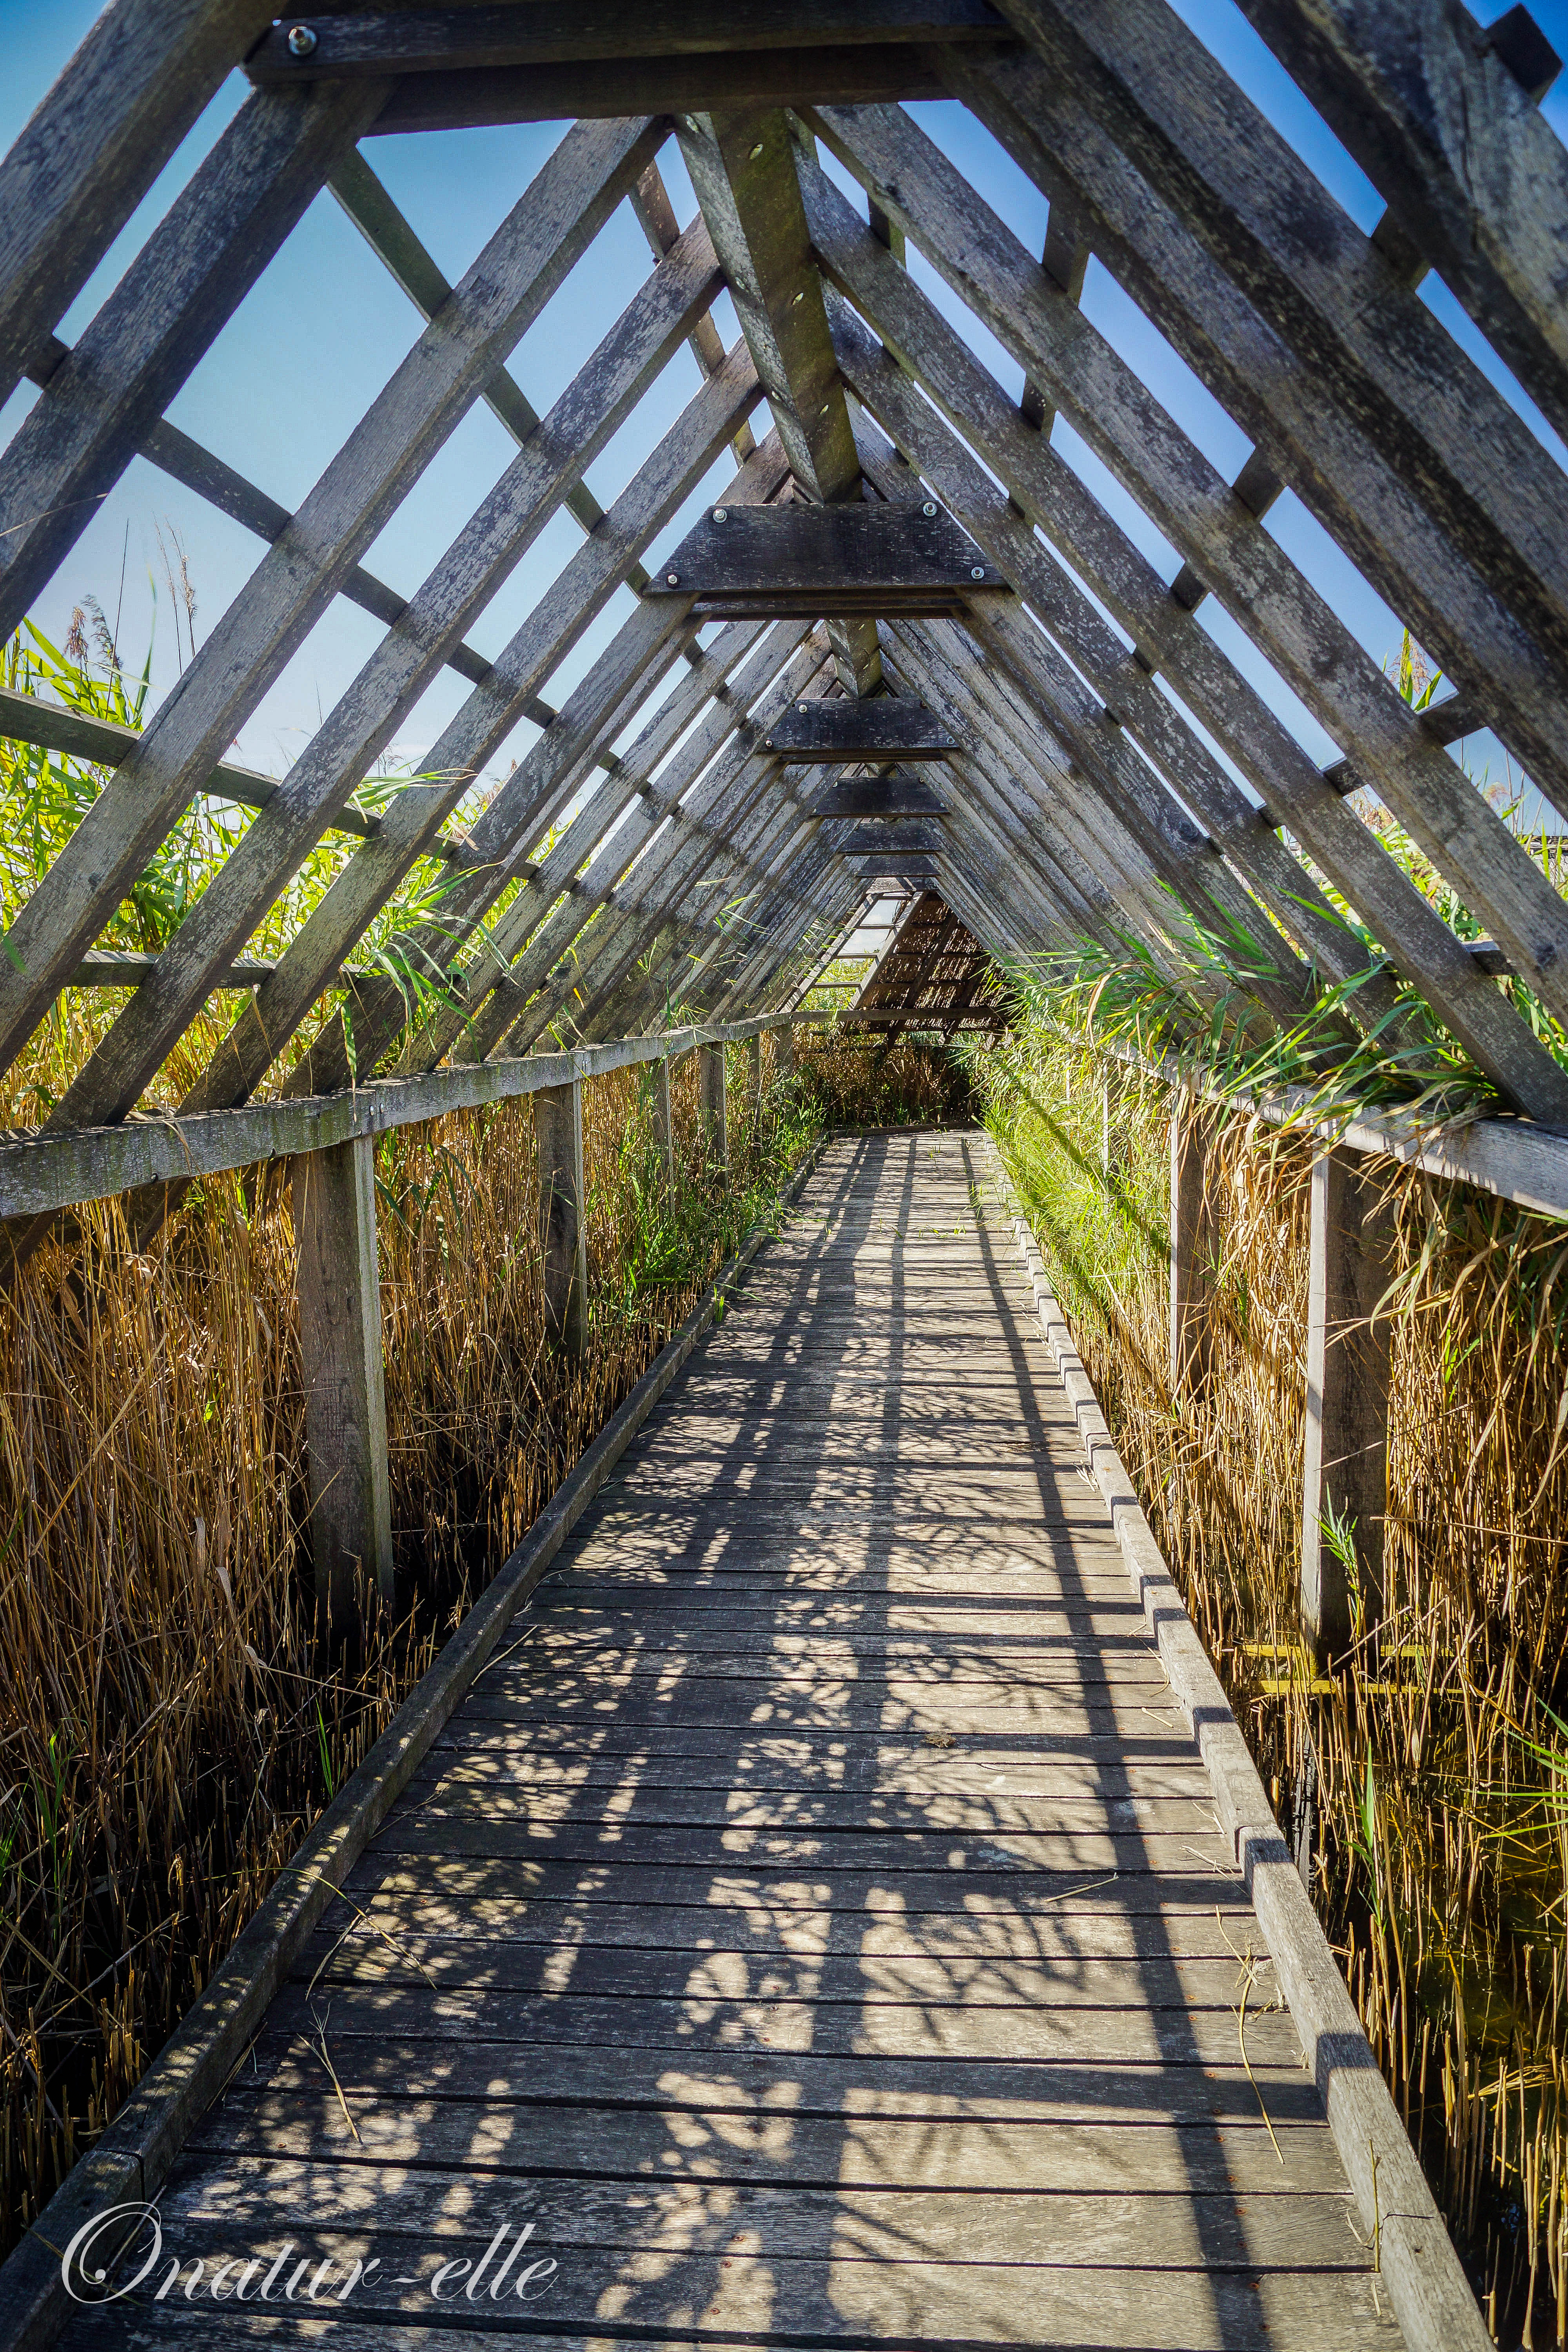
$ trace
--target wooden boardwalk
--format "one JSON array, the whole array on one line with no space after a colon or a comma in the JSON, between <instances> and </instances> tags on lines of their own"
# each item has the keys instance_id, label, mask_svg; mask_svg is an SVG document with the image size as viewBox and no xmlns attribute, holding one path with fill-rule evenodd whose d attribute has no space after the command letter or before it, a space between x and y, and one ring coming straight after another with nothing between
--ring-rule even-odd
<instances>
[{"instance_id":1,"label":"wooden boardwalk","mask_svg":"<svg viewBox=\"0 0 1568 2352\"><path fill-rule=\"evenodd\" d=\"M135 2300L78 2320L68 2343L426 2345L452 2329L521 2328L543 2344L885 2344L1352 2347L1399 2342L1354 2231L1342 2168L1210 1804L1206 1777L1166 1686L1080 1451L976 1137L928 1133L837 1142L719 1327L651 1420L363 1863L226 2097L196 2129L162 2199L164 2264ZM212 2271L289 2246L264 2303L258 2273ZM186 2267L163 2303L146 2300L175 2257Z\"/></svg>"}]
</instances>

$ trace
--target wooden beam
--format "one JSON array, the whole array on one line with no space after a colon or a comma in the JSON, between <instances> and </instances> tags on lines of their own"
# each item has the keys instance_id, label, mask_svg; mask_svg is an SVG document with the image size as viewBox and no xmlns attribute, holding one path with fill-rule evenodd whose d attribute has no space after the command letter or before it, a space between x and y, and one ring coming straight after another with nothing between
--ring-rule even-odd
<instances>
[{"instance_id":1,"label":"wooden beam","mask_svg":"<svg viewBox=\"0 0 1568 2352\"><path fill-rule=\"evenodd\" d=\"M678 126L682 153L725 274L727 285L795 479L810 498L825 505L852 501L859 496L859 466L805 219L792 134L785 114L777 105L733 109L685 116ZM837 623L831 636L846 692L864 697L879 682L880 668L874 618Z\"/></svg>"},{"instance_id":2,"label":"wooden beam","mask_svg":"<svg viewBox=\"0 0 1568 2352\"><path fill-rule=\"evenodd\" d=\"M675 1183L674 1131L670 1088L672 1059L667 1054L650 1066L652 1121L656 1143L663 1171L667 1196L673 1197Z\"/></svg>"},{"instance_id":3,"label":"wooden beam","mask_svg":"<svg viewBox=\"0 0 1568 2352\"><path fill-rule=\"evenodd\" d=\"M1386 1510L1391 1321L1373 1315L1394 1272L1394 1223L1387 1181L1345 1150L1331 1148L1315 1155L1310 1180L1305 1445L1303 1462L1301 1588L1303 1621L1314 1657L1321 1665L1342 1662L1357 1631L1374 1637L1384 1606L1384 1528Z\"/></svg>"},{"instance_id":4,"label":"wooden beam","mask_svg":"<svg viewBox=\"0 0 1568 2352\"><path fill-rule=\"evenodd\" d=\"M940 854L945 845L937 832L921 824L906 823L883 826L865 822L856 825L835 844L841 854L854 856L879 856L890 852L901 855L921 855L929 857Z\"/></svg>"},{"instance_id":5,"label":"wooden beam","mask_svg":"<svg viewBox=\"0 0 1568 2352\"><path fill-rule=\"evenodd\" d=\"M770 730L765 748L801 762L855 763L889 760L921 761L944 759L960 746L942 721L912 698L878 695L858 701L838 698L805 701L784 709Z\"/></svg>"},{"instance_id":6,"label":"wooden beam","mask_svg":"<svg viewBox=\"0 0 1568 2352\"><path fill-rule=\"evenodd\" d=\"M290 1189L298 1255L297 1279L301 1369L305 1388L310 1521L317 1601L335 1638L344 1636L355 1622L355 1574L363 1575L389 1607L394 1601L394 1568L375 1207L374 1139L365 1134L330 1148L306 1153L293 1160Z\"/></svg>"},{"instance_id":7,"label":"wooden beam","mask_svg":"<svg viewBox=\"0 0 1568 2352\"><path fill-rule=\"evenodd\" d=\"M363 775L426 687L450 644L496 592L555 511L565 486L606 442L684 338L690 319L710 299L718 274L710 241L699 222L677 253L659 266L414 596L404 623L383 640L179 927L145 983L99 1044L49 1116L51 1127L105 1124L129 1112L213 989L214 980L254 931L348 791ZM274 975L267 1004L253 1005L241 1025L255 1042L242 1075L230 1053L217 1091L237 1099L284 1046L314 995ZM376 860L377 887L370 902L342 875L338 906L317 924L318 939L301 955L331 969L347 954L416 854L406 845L401 856ZM414 843L428 839L469 788L473 771L463 766L435 788L409 833ZM565 642L590 622L616 583L600 573L599 593L576 604ZM660 519L657 505L646 520L650 532Z\"/></svg>"},{"instance_id":8,"label":"wooden beam","mask_svg":"<svg viewBox=\"0 0 1568 2352\"><path fill-rule=\"evenodd\" d=\"M246 73L258 85L292 86L325 78L478 71L688 57L721 59L765 50L960 42L1011 45L1010 29L985 0L792 0L792 5L760 0L603 0L591 12L563 0L489 0L489 4L345 16L316 15L277 24L246 58Z\"/></svg>"},{"instance_id":9,"label":"wooden beam","mask_svg":"<svg viewBox=\"0 0 1568 2352\"><path fill-rule=\"evenodd\" d=\"M728 1124L728 1100L725 1050L722 1045L704 1045L699 1052L699 1086L705 1159L710 1174L721 1184L728 1184L730 1171Z\"/></svg>"},{"instance_id":10,"label":"wooden beam","mask_svg":"<svg viewBox=\"0 0 1568 2352\"><path fill-rule=\"evenodd\" d=\"M947 409L982 439L991 466L1099 594L1141 632L1163 614L1164 665L1184 699L1268 801L1512 1103L1552 1121L1568 1116L1568 1083L1514 1013L1476 971L1452 931L1343 803L1202 627L1173 607L1158 576L1040 436L1021 426L1007 398L859 223L838 226L847 206L817 174L805 180L818 250L830 250L833 263L873 310L878 337L897 332L906 366L913 351L927 403L913 398L906 372L841 306L833 312L840 360L858 396L1008 575L1104 695L1111 719L1129 725L1271 904L1279 897L1265 824L1058 565L1039 562L1007 504L942 428L931 402ZM1360 945L1327 908L1311 921L1306 942L1324 969L1351 977L1361 962ZM1299 938L1319 896L1286 852L1287 893L1277 912ZM872 305L866 289L876 269L889 270ZM895 331L889 325L895 297L907 305Z\"/></svg>"},{"instance_id":11,"label":"wooden beam","mask_svg":"<svg viewBox=\"0 0 1568 2352\"><path fill-rule=\"evenodd\" d=\"M541 121L618 119L647 111L679 119L713 108L743 109L826 103L887 102L946 97L940 48L873 42L858 47L773 49L696 57L635 58L604 62L395 76L371 136Z\"/></svg>"},{"instance_id":12,"label":"wooden beam","mask_svg":"<svg viewBox=\"0 0 1568 2352\"><path fill-rule=\"evenodd\" d=\"M897 769L889 776L844 777L818 793L807 803L807 814L819 818L878 818L888 821L903 818L942 817L949 814L949 805L921 775Z\"/></svg>"},{"instance_id":13,"label":"wooden beam","mask_svg":"<svg viewBox=\"0 0 1568 2352\"><path fill-rule=\"evenodd\" d=\"M1173 1097L1170 1125L1169 1369L1172 1395L1180 1401L1199 1402L1206 1393L1212 1369L1213 1225L1206 1188L1206 1141L1202 1124L1183 1094Z\"/></svg>"},{"instance_id":14,"label":"wooden beam","mask_svg":"<svg viewBox=\"0 0 1568 2352\"><path fill-rule=\"evenodd\" d=\"M539 1091L532 1098L539 1178L542 1271L546 1333L552 1343L570 1356L580 1356L585 1348L587 1330L587 1262L580 1081L574 1076L568 1083Z\"/></svg>"},{"instance_id":15,"label":"wooden beam","mask_svg":"<svg viewBox=\"0 0 1568 2352\"><path fill-rule=\"evenodd\" d=\"M879 503L740 507L721 504L711 508L661 565L647 591L649 597L692 596L694 617L742 618L755 609L783 617L951 611L984 593L1007 593L1005 581L964 532L930 499L897 508Z\"/></svg>"},{"instance_id":16,"label":"wooden beam","mask_svg":"<svg viewBox=\"0 0 1568 2352\"><path fill-rule=\"evenodd\" d=\"M0 406L5 402L218 86L271 17L269 0L116 0L100 16L0 164Z\"/></svg>"},{"instance_id":17,"label":"wooden beam","mask_svg":"<svg viewBox=\"0 0 1568 2352\"><path fill-rule=\"evenodd\" d=\"M1402 0L1398 10L1368 9L1350 0L1239 0L1242 9L1383 195L1405 238L1439 273L1561 435L1568 435L1568 306L1564 302L1563 256L1568 252L1568 159L1556 131L1539 114L1542 70L1550 78L1552 51L1521 77L1511 51L1456 0ZM1516 30L1525 11L1513 8L1502 21Z\"/></svg>"}]
</instances>

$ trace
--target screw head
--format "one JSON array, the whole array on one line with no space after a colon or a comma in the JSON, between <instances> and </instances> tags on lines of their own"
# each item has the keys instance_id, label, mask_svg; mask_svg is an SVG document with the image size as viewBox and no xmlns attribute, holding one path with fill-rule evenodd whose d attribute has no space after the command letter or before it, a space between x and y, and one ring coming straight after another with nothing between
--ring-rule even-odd
<instances>
[{"instance_id":1,"label":"screw head","mask_svg":"<svg viewBox=\"0 0 1568 2352\"><path fill-rule=\"evenodd\" d=\"M764 143L760 141L750 149L750 160L756 160L762 157L764 152Z\"/></svg>"},{"instance_id":2,"label":"screw head","mask_svg":"<svg viewBox=\"0 0 1568 2352\"><path fill-rule=\"evenodd\" d=\"M921 514L927 518L934 518L937 514L938 509L935 501L928 500L921 505Z\"/></svg>"},{"instance_id":3,"label":"screw head","mask_svg":"<svg viewBox=\"0 0 1568 2352\"><path fill-rule=\"evenodd\" d=\"M977 582L984 579L984 567L980 565L971 567L971 579Z\"/></svg>"},{"instance_id":4,"label":"screw head","mask_svg":"<svg viewBox=\"0 0 1568 2352\"><path fill-rule=\"evenodd\" d=\"M715 523L723 523L727 519L728 509L721 505L712 510L712 519Z\"/></svg>"},{"instance_id":5,"label":"screw head","mask_svg":"<svg viewBox=\"0 0 1568 2352\"><path fill-rule=\"evenodd\" d=\"M310 56L318 47L318 35L309 25L296 24L289 30L286 37L288 49L294 58L302 58Z\"/></svg>"},{"instance_id":6,"label":"screw head","mask_svg":"<svg viewBox=\"0 0 1568 2352\"><path fill-rule=\"evenodd\" d=\"M808 708L807 704L804 699L797 704L797 709L804 713Z\"/></svg>"},{"instance_id":7,"label":"screw head","mask_svg":"<svg viewBox=\"0 0 1568 2352\"><path fill-rule=\"evenodd\" d=\"M666 574L667 584L671 587L679 586L679 574L672 571Z\"/></svg>"}]
</instances>

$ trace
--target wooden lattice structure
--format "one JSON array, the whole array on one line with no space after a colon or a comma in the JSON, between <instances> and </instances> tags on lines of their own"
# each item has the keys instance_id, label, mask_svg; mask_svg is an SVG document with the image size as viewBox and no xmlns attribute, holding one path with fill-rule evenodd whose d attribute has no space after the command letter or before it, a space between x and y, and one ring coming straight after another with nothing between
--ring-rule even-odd
<instances>
[{"instance_id":1,"label":"wooden lattice structure","mask_svg":"<svg viewBox=\"0 0 1568 2352\"><path fill-rule=\"evenodd\" d=\"M256 535L258 566L142 733L7 693L0 732L105 766L110 781L3 941L0 1050L13 1063L66 989L132 989L38 1132L0 1141L0 1199L11 1276L82 1202L121 1192L143 1244L203 1171L292 1160L306 1352L321 1557L387 1560L370 1139L386 1127L513 1095L537 1097L552 1316L567 1341L582 1318L580 1079L595 1069L701 1050L721 1133L723 1041L782 1027L880 875L923 894L855 1014L889 1029L984 1025L991 966L1136 934L1157 961L1187 970L1216 932L1268 938L1255 1017L1289 1029L1376 950L1379 971L1344 998L1352 1027L1398 1023L1397 975L1495 1087L1502 1117L1460 1147L1405 1138L1409 1151L1539 1206L1563 1203L1568 1070L1542 1030L1568 1021L1568 908L1547 871L1457 765L1451 746L1488 727L1542 795L1568 808L1568 480L1541 436L1417 289L1428 270L1552 429L1568 433L1568 157L1537 109L1557 61L1522 7L1483 30L1457 0L1241 0L1241 8L1387 205L1364 233L1164 0L610 0L590 11L533 0L274 19L267 0L113 0L0 168L0 395L37 388L0 460L0 635L15 631L138 455ZM426 322L297 512L167 420L175 394L327 187ZM381 135L557 119L570 126L480 255L449 284L375 172ZM542 417L508 358L623 204L647 231L652 269L585 365ZM500 420L517 454L426 580L405 593L365 569L366 551L476 403ZM384 625L381 640L282 780L229 762L235 735L335 598ZM256 819L161 953L111 956L101 934L153 851L199 794L251 808ZM1403 697L1267 520L1289 491L1442 669L1448 690L1425 709ZM1079 305L1090 257L1139 307L1252 446L1229 480ZM250 91L73 346L58 325L226 75ZM1316 1331L1356 1315L1377 1245L1344 1153L1326 1158L1314 1224ZM1049 205L1043 253L1030 248L905 110L956 99ZM606 509L584 478L680 347L691 348L701 386ZM468 635L543 528L564 509L584 542L492 661ZM405 714L443 671L465 688L420 781L374 810L354 797ZM422 993L355 953L424 856L445 861L443 916L397 944ZM353 845L333 888L273 960L246 949L302 858L329 832ZM1177 1154L1173 1346L1184 1371L1201 1262L1202 1185ZM1331 1357L1317 1464L1375 1452L1376 1366L1338 1398ZM1172 551L1163 571L1052 438L1058 415ZM216 1000L228 1034L177 1107L161 1103L159 1072ZM1363 817L1369 793L1405 832L1467 917L1451 923ZM1022 375L1008 390L904 262L910 246ZM471 826L453 826L469 783L524 717L539 737ZM637 606L568 692L551 683L621 587ZM677 547L670 525L728 449L734 478ZM1289 693L1336 747L1319 763L1278 714ZM698 201L683 225L659 168L673 142ZM741 330L726 351L710 312L724 289Z\"/></svg>"}]
</instances>

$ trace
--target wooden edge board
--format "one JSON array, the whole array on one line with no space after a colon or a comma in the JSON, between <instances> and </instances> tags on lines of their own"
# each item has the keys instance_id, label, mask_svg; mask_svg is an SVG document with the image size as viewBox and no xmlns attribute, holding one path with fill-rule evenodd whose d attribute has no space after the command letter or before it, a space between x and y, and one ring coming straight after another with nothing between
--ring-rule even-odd
<instances>
[{"instance_id":1,"label":"wooden edge board","mask_svg":"<svg viewBox=\"0 0 1568 2352\"><path fill-rule=\"evenodd\" d=\"M1231 1841L1356 2203L1365 2241L1378 2249L1377 2269L1411 2352L1481 2352L1491 2341L1414 2147L1398 2115L1222 1685L1194 1628L1125 1470L997 1148L987 1137L994 1180L1012 1223L1041 1322L1088 1457L1173 1694L1189 1720L1210 1779L1222 1831Z\"/></svg>"},{"instance_id":2,"label":"wooden edge board","mask_svg":"<svg viewBox=\"0 0 1568 2352\"><path fill-rule=\"evenodd\" d=\"M518 1098L555 1086L664 1058L679 1059L705 1045L738 1042L794 1022L793 1013L776 1013L737 1023L679 1029L563 1051L445 1066L414 1077L381 1079L333 1095L289 1097L186 1116L137 1116L120 1124L0 1139L0 1219L29 1217L113 1195L144 1184L172 1183L327 1148L467 1108Z\"/></svg>"},{"instance_id":3,"label":"wooden edge board","mask_svg":"<svg viewBox=\"0 0 1568 2352\"><path fill-rule=\"evenodd\" d=\"M768 1237L760 1223L751 1233L583 1455L279 1876L208 1985L90 2152L82 2158L0 2270L0 2345L7 2352L39 2352L57 2339L75 2306L64 2281L61 2258L79 2229L109 2208L128 2207L128 2238L142 2208L166 2179L190 2132L230 2079L331 1902L654 1405L658 1402L713 1319L717 1305ZM820 1135L778 1196L780 1206L794 1202L818 1163L827 1139ZM94 2261L103 2260L103 2241L94 2240Z\"/></svg>"}]
</instances>

